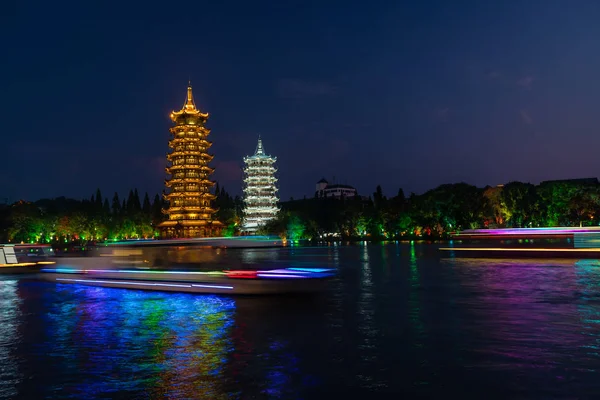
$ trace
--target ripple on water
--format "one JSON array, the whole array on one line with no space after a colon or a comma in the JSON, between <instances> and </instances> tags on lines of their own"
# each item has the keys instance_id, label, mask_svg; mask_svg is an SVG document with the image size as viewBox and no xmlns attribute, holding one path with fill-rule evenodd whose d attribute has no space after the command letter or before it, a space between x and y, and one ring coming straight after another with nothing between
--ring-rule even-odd
<instances>
[{"instance_id":1,"label":"ripple on water","mask_svg":"<svg viewBox=\"0 0 600 400\"><path fill-rule=\"evenodd\" d=\"M331 266L340 270L327 295L309 299L301 297L237 298L146 292L0 279L0 396L6 398L153 398L256 399L345 397L390 398L390 394L404 394L408 397L437 398L449 396L475 398L592 398L600 389L595 370L600 363L600 263L583 261L440 259L434 246L401 244L338 246L243 252L221 252L226 261L238 256L253 264L276 265Z\"/></svg>"}]
</instances>

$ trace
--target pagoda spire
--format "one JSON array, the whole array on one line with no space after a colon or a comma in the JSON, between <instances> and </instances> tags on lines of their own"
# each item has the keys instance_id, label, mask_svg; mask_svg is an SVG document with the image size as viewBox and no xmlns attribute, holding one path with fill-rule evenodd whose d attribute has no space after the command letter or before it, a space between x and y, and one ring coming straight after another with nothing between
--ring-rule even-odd
<instances>
[{"instance_id":1,"label":"pagoda spire","mask_svg":"<svg viewBox=\"0 0 600 400\"><path fill-rule=\"evenodd\" d=\"M258 143L255 151L255 155L265 155L264 150L262 142L260 135L259 135L258 139Z\"/></svg>"},{"instance_id":2,"label":"pagoda spire","mask_svg":"<svg viewBox=\"0 0 600 400\"><path fill-rule=\"evenodd\" d=\"M188 81L187 96L186 101L184 105L184 109L189 110L195 110L196 108L193 97L191 81Z\"/></svg>"}]
</instances>

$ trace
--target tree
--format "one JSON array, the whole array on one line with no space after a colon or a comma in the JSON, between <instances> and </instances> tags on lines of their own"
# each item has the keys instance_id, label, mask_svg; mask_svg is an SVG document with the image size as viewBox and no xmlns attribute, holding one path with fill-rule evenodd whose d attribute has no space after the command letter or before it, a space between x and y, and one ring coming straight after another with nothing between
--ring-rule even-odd
<instances>
[{"instance_id":1,"label":"tree","mask_svg":"<svg viewBox=\"0 0 600 400\"><path fill-rule=\"evenodd\" d=\"M143 202L142 210L144 214L150 214L151 212L151 206L148 194L146 191Z\"/></svg>"},{"instance_id":2,"label":"tree","mask_svg":"<svg viewBox=\"0 0 600 400\"><path fill-rule=\"evenodd\" d=\"M119 193L115 192L113 197L112 204L112 211L113 215L119 215L121 211L121 205L118 194Z\"/></svg>"},{"instance_id":3,"label":"tree","mask_svg":"<svg viewBox=\"0 0 600 400\"><path fill-rule=\"evenodd\" d=\"M100 189L98 188L96 192L95 201L95 208L97 212L101 212L103 207L103 198Z\"/></svg>"},{"instance_id":4,"label":"tree","mask_svg":"<svg viewBox=\"0 0 600 400\"><path fill-rule=\"evenodd\" d=\"M108 198L106 198L104 199L103 208L103 213L106 217L107 216L110 214L110 207L109 203Z\"/></svg>"},{"instance_id":5,"label":"tree","mask_svg":"<svg viewBox=\"0 0 600 400\"><path fill-rule=\"evenodd\" d=\"M374 205L376 209L379 209L383 207L386 200L382 192L382 189L380 185L377 185L375 193L374 191L373 197Z\"/></svg>"},{"instance_id":6,"label":"tree","mask_svg":"<svg viewBox=\"0 0 600 400\"><path fill-rule=\"evenodd\" d=\"M511 227L524 227L532 225L537 199L537 194L533 185L528 183L514 182L510 182L503 187L501 198L503 205L511 216L507 221Z\"/></svg>"},{"instance_id":7,"label":"tree","mask_svg":"<svg viewBox=\"0 0 600 400\"><path fill-rule=\"evenodd\" d=\"M157 193L154 198L154 200L152 204L152 218L155 225L157 225L162 221L163 217L162 208L163 210L163 202L162 202L160 197Z\"/></svg>"},{"instance_id":8,"label":"tree","mask_svg":"<svg viewBox=\"0 0 600 400\"><path fill-rule=\"evenodd\" d=\"M135 190L134 188L133 199L133 208L132 208L134 212L138 212L141 211L141 204L137 188Z\"/></svg>"}]
</instances>

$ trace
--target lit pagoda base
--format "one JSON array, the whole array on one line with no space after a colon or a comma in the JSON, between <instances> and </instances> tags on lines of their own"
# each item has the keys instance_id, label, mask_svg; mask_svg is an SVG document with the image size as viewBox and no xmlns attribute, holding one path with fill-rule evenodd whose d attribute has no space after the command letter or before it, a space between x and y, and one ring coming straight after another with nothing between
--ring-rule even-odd
<instances>
[{"instance_id":1,"label":"lit pagoda base","mask_svg":"<svg viewBox=\"0 0 600 400\"><path fill-rule=\"evenodd\" d=\"M176 238L193 238L216 237L221 236L222 228L222 224L217 221L203 221L185 220L181 221L169 220L161 223L159 227L161 231L161 237L165 239Z\"/></svg>"}]
</instances>

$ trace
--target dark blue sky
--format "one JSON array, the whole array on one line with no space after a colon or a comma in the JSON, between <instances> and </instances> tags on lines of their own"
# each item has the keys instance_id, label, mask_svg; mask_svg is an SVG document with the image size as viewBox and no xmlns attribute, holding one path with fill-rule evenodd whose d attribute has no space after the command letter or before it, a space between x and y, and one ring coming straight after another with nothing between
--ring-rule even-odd
<instances>
[{"instance_id":1,"label":"dark blue sky","mask_svg":"<svg viewBox=\"0 0 600 400\"><path fill-rule=\"evenodd\" d=\"M0 17L0 115L3 144L0 197L33 199L58 196L87 197L99 186L107 196L134 187L154 193L163 189L170 111L182 108L188 79L192 80L197 105L211 114L209 121L216 179L232 192L240 193L242 156L252 153L260 133L267 151L278 157L281 198L312 196L315 182L323 177L355 185L362 194L370 194L379 183L389 195L401 188L419 193L443 183L464 181L481 186L514 180L531 181L600 175L600 118L600 3L596 1L371 1L241 1L120 3L117 7L100 6L101 2L73 2L66 8L55 2L15 2L4 5Z\"/></svg>"}]
</instances>

